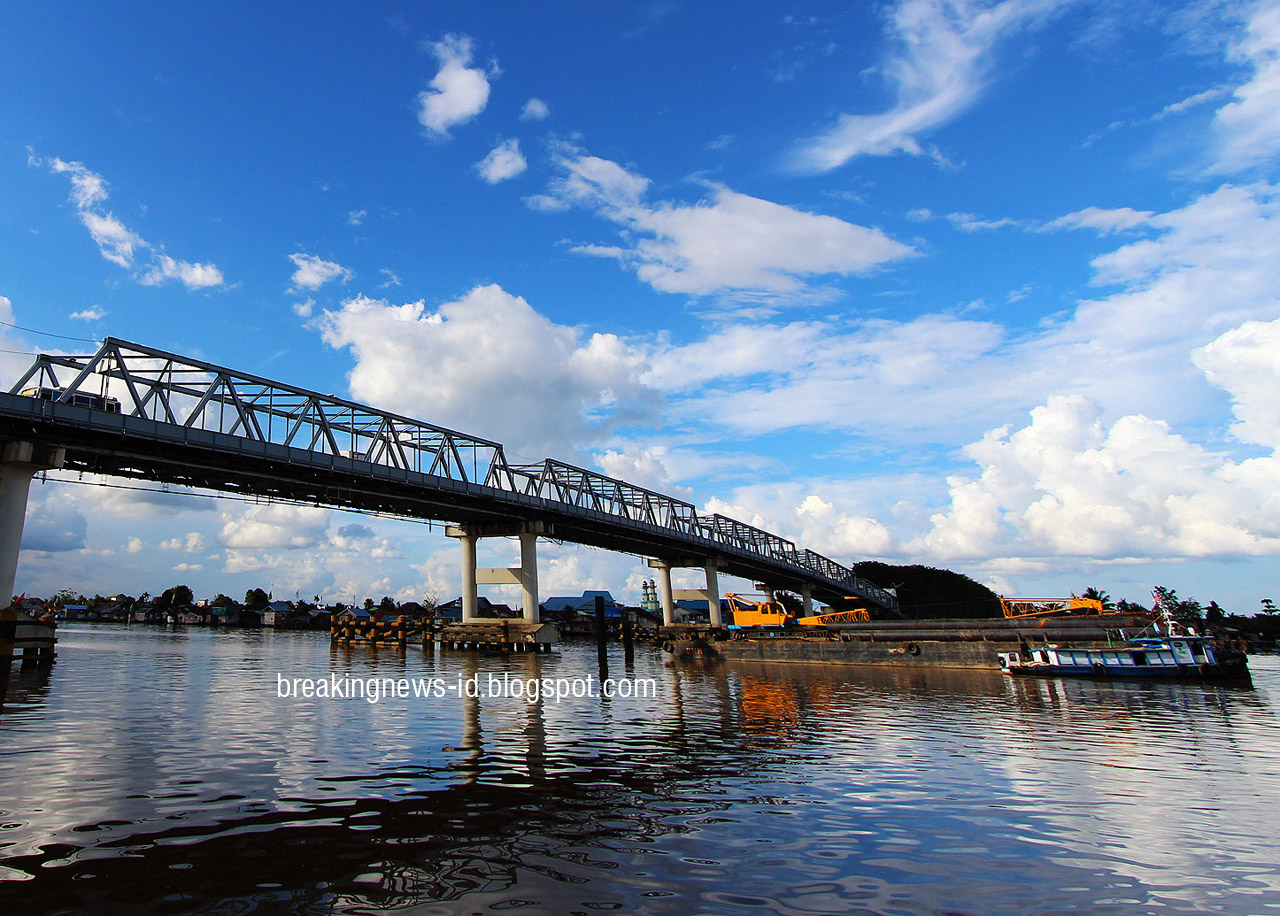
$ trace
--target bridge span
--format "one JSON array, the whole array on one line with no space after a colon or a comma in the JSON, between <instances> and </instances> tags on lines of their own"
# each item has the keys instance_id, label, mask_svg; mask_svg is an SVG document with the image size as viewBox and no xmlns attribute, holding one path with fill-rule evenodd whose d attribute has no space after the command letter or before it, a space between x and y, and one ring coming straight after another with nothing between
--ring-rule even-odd
<instances>
[{"instance_id":1,"label":"bridge span","mask_svg":"<svg viewBox=\"0 0 1280 916\"><path fill-rule=\"evenodd\" d=\"M809 611L812 599L854 598L896 610L896 597L836 562L774 534L717 514L699 514L690 503L549 458L532 466L507 462L502 445L407 417L119 339L107 338L93 355L39 355L8 393L0 394L0 594L12 595L30 480L41 470L58 468L218 491L451 523L446 532L461 545L463 620L476 620L477 584L522 585L526 620L538 621L536 542L541 537L645 556L657 572L665 622L673 622L672 567L705 568L712 623L719 623L719 572L800 593ZM522 563L513 570L476 570L476 540L491 536L520 536Z\"/></svg>"}]
</instances>

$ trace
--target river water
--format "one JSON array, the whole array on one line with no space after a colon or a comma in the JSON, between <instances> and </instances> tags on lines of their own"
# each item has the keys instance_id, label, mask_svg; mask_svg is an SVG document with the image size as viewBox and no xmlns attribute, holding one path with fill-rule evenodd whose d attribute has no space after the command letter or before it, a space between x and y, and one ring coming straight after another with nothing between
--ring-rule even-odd
<instances>
[{"instance_id":1,"label":"river water","mask_svg":"<svg viewBox=\"0 0 1280 916\"><path fill-rule=\"evenodd\" d=\"M512 697L533 678L581 693L599 691L601 671L594 644L561 645L550 655L491 656L330 648L327 634L67 624L60 631L59 659L50 671L11 670L0 711L0 913L593 914L612 911L666 914L1280 914L1280 659L1255 656L1253 688L1081 681L1012 681L1000 673L759 665L675 666L658 650L638 646L632 664L613 646L606 660L614 688L653 696ZM279 696L307 677L315 684L434 683L436 696Z\"/></svg>"}]
</instances>

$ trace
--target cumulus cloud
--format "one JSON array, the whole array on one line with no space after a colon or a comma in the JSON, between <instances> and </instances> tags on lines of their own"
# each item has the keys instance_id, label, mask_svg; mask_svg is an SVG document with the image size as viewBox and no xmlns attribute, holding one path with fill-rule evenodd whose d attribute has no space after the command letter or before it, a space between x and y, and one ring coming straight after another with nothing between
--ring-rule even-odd
<instances>
[{"instance_id":1,"label":"cumulus cloud","mask_svg":"<svg viewBox=\"0 0 1280 916\"><path fill-rule=\"evenodd\" d=\"M536 97L532 97L525 104L522 109L520 116L520 120L525 121L538 121L545 120L550 114L549 106L542 100Z\"/></svg>"},{"instance_id":2,"label":"cumulus cloud","mask_svg":"<svg viewBox=\"0 0 1280 916\"><path fill-rule=\"evenodd\" d=\"M1280 320L1270 322L1250 321L1225 333L1193 354L1194 363L1206 374L1208 379L1234 396L1233 412L1238 421L1232 426L1232 434L1241 441L1280 450L1280 327Z\"/></svg>"},{"instance_id":3,"label":"cumulus cloud","mask_svg":"<svg viewBox=\"0 0 1280 916\"><path fill-rule=\"evenodd\" d=\"M182 261L167 256L161 248L149 244L112 214L97 209L108 197L107 182L80 162L68 162L54 157L47 160L48 169L53 173L67 175L72 183L71 199L77 208L79 216L105 259L127 269L139 268L138 281L145 285L159 285L176 279L190 290L222 286L225 281L221 272L215 265ZM31 153L28 159L29 166L40 167L47 162Z\"/></svg>"},{"instance_id":4,"label":"cumulus cloud","mask_svg":"<svg viewBox=\"0 0 1280 916\"><path fill-rule=\"evenodd\" d=\"M802 171L827 172L860 155L925 154L919 138L956 118L974 104L985 84L996 46L1010 35L1038 25L1063 4L1061 0L1004 0L995 4L965 0L901 0L890 13L888 26L893 52L880 68L897 95L893 108L877 114L843 114L831 128L801 144L794 157L794 165Z\"/></svg>"},{"instance_id":5,"label":"cumulus cloud","mask_svg":"<svg viewBox=\"0 0 1280 916\"><path fill-rule=\"evenodd\" d=\"M641 382L644 354L611 333L584 336L574 328L556 325L521 299L493 285L477 287L461 298L430 311L422 301L400 305L359 297L344 302L339 310L325 312L318 321L324 341L334 348L350 348L356 364L348 376L351 394L357 400L501 442L535 461L546 454L571 455L574 448L600 440L615 424L645 412L653 394Z\"/></svg>"},{"instance_id":6,"label":"cumulus cloud","mask_svg":"<svg viewBox=\"0 0 1280 916\"><path fill-rule=\"evenodd\" d=\"M228 510L222 514L222 526L218 535L218 544L231 550L294 549L311 548L324 540L328 525L328 513L320 508L270 504L249 506L240 511Z\"/></svg>"},{"instance_id":7,"label":"cumulus cloud","mask_svg":"<svg viewBox=\"0 0 1280 916\"><path fill-rule=\"evenodd\" d=\"M593 456L596 465L607 475L649 490L681 499L688 499L693 495L690 489L673 484L670 473L663 460L667 448L658 447L611 449Z\"/></svg>"},{"instance_id":8,"label":"cumulus cloud","mask_svg":"<svg viewBox=\"0 0 1280 916\"><path fill-rule=\"evenodd\" d=\"M333 261L328 261L316 256L298 252L288 256L296 268L292 276L292 287L294 291L307 290L315 290L329 282L336 280L346 283L354 275L353 271Z\"/></svg>"},{"instance_id":9,"label":"cumulus cloud","mask_svg":"<svg viewBox=\"0 0 1280 916\"><path fill-rule=\"evenodd\" d=\"M419 121L433 136L448 137L450 128L470 121L486 107L490 92L489 77L484 70L468 66L473 56L473 40L467 35L450 34L429 46L441 67L428 88L419 94Z\"/></svg>"},{"instance_id":10,"label":"cumulus cloud","mask_svg":"<svg viewBox=\"0 0 1280 916\"><path fill-rule=\"evenodd\" d=\"M721 514L776 533L793 541L800 547L807 548L841 562L893 554L898 546L895 538L885 525L873 518L852 487L845 482L834 480L793 480L771 485L749 485L736 488L728 499L713 497L702 508L703 512Z\"/></svg>"},{"instance_id":11,"label":"cumulus cloud","mask_svg":"<svg viewBox=\"0 0 1280 916\"><path fill-rule=\"evenodd\" d=\"M502 141L483 158L475 167L480 176L491 185L517 176L527 170L527 163L520 150L518 139L513 138Z\"/></svg>"},{"instance_id":12,"label":"cumulus cloud","mask_svg":"<svg viewBox=\"0 0 1280 916\"><path fill-rule=\"evenodd\" d=\"M1219 109L1213 121L1217 141L1215 171L1232 172L1269 162L1280 152L1280 6L1260 4L1256 7L1245 34L1232 48L1232 57L1254 69L1252 78L1234 90L1234 100Z\"/></svg>"},{"instance_id":13,"label":"cumulus cloud","mask_svg":"<svg viewBox=\"0 0 1280 916\"><path fill-rule=\"evenodd\" d=\"M1007 426L991 431L964 451L982 470L977 477L959 475L949 478L950 508L934 516L932 529L909 549L948 560L997 556L1180 557L1280 554L1280 459L1276 454L1238 461L1214 453L1174 432L1167 423L1138 413L1105 424L1098 406L1082 396L1054 396L1031 412L1031 423L1012 433Z\"/></svg>"},{"instance_id":14,"label":"cumulus cloud","mask_svg":"<svg viewBox=\"0 0 1280 916\"><path fill-rule=\"evenodd\" d=\"M208 545L204 534L198 531L192 531L181 537L175 537L162 542L159 546L161 550L172 551L195 552L202 550Z\"/></svg>"},{"instance_id":15,"label":"cumulus cloud","mask_svg":"<svg viewBox=\"0 0 1280 916\"><path fill-rule=\"evenodd\" d=\"M811 213L736 192L722 185L708 184L709 197L691 205L671 201L647 202L649 180L613 162L565 146L555 160L565 174L552 182L546 193L528 199L533 208L555 211L573 206L583 207L620 226L623 244L619 246L582 245L573 249L579 253L614 258L658 291L699 295L719 294L802 295L811 291L807 283L813 278L863 273L913 254L913 249L888 237L881 230L852 224L830 216Z\"/></svg>"},{"instance_id":16,"label":"cumulus cloud","mask_svg":"<svg viewBox=\"0 0 1280 916\"><path fill-rule=\"evenodd\" d=\"M99 306L95 305L87 309L71 313L68 317L73 320L90 321L97 321L102 319L108 313Z\"/></svg>"},{"instance_id":17,"label":"cumulus cloud","mask_svg":"<svg viewBox=\"0 0 1280 916\"><path fill-rule=\"evenodd\" d=\"M164 255L157 255L152 266L139 281L145 285L161 285L172 278L178 280L189 289L198 289L223 285L224 279L222 273L213 265L180 261Z\"/></svg>"}]
</instances>

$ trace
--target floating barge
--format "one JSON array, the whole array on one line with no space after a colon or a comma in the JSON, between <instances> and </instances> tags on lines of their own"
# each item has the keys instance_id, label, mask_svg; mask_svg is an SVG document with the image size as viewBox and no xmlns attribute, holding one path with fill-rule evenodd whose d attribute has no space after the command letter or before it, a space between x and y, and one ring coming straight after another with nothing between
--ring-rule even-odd
<instances>
[{"instance_id":1,"label":"floating barge","mask_svg":"<svg viewBox=\"0 0 1280 916\"><path fill-rule=\"evenodd\" d=\"M1138 614L1098 615L963 619L902 620L833 623L821 628L790 628L771 631L734 631L706 626L678 626L661 628L658 638L664 648L676 656L734 660L911 667L941 667L998 670L1000 653L1030 652L1046 645L1061 643L1092 649L1114 648L1127 643L1122 631L1138 631L1150 624L1150 616Z\"/></svg>"}]
</instances>

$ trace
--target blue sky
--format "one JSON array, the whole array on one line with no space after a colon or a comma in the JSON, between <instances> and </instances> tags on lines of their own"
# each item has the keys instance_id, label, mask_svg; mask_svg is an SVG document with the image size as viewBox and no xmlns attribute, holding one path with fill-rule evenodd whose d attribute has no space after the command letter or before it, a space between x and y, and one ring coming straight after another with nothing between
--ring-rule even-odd
<instances>
[{"instance_id":1,"label":"blue sky","mask_svg":"<svg viewBox=\"0 0 1280 916\"><path fill-rule=\"evenodd\" d=\"M1248 613L1275 590L1280 550L1280 268L1280 7L1273 3L901 2L877 4L432 4L7 4L0 21L0 373L10 380L35 349L84 351L109 334L396 410L502 442L515 460L552 456L588 465L773 530L845 563L870 558L956 568L1009 594L1059 594L1093 585L1141 601L1156 583ZM457 593L456 545L426 526L306 509L50 482L34 487L18 589L155 592L182 580L201 594L260 586L332 599ZM542 580L548 594L601 586L635 599L647 571L638 559L547 544ZM508 563L517 546L498 539L483 546L481 564Z\"/></svg>"}]
</instances>

